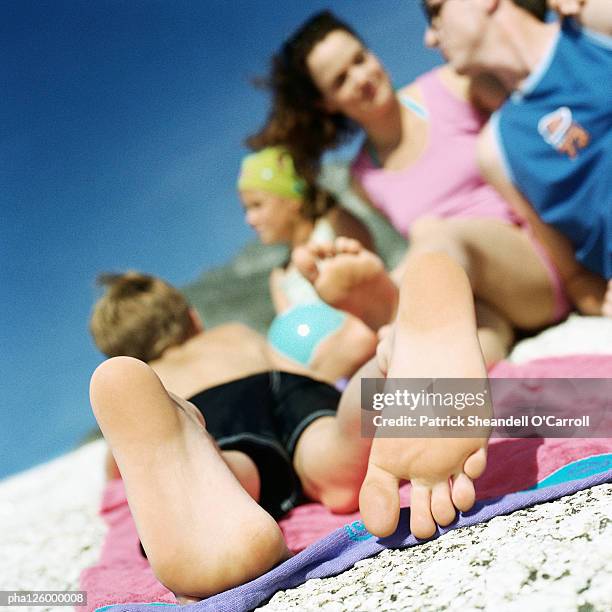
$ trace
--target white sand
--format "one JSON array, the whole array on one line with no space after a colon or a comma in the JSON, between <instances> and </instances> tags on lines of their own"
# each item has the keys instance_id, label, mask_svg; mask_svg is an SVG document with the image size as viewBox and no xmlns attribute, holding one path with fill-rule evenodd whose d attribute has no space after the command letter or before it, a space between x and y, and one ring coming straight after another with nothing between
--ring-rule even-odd
<instances>
[{"instance_id":1,"label":"white sand","mask_svg":"<svg viewBox=\"0 0 612 612\"><path fill-rule=\"evenodd\" d=\"M459 609L521 610L612 610L612 485L606 485L556 501L492 520L489 524L454 531L431 543L402 551L389 551L361 563L338 577L310 582L300 588L276 595L266 609L278 611L292 609L354 610ZM105 529L97 513L103 484L102 467L105 445L99 440L52 462L0 482L0 590L77 590L79 571L97 561ZM516 363L543 356L578 353L612 353L612 320L572 316L568 321L518 345L511 356ZM30 608L39 611L65 608Z\"/></svg>"},{"instance_id":2,"label":"white sand","mask_svg":"<svg viewBox=\"0 0 612 612\"><path fill-rule=\"evenodd\" d=\"M102 467L106 444L100 440L47 464L30 470L4 481L0 485L0 590L78 590L79 571L97 561L105 530L104 525L98 514L101 493L104 482ZM33 610L49 610L54 608L31 608ZM14 611L31 609L20 607ZM58 606L57 610L70 610Z\"/></svg>"}]
</instances>

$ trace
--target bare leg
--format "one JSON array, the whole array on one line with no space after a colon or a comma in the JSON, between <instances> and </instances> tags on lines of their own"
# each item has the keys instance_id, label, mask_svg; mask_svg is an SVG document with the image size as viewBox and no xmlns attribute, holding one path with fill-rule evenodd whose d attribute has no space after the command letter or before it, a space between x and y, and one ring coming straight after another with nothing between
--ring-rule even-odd
<instances>
[{"instance_id":1,"label":"bare leg","mask_svg":"<svg viewBox=\"0 0 612 612\"><path fill-rule=\"evenodd\" d=\"M425 253L438 252L447 254L466 271L476 298L483 300L507 319L514 326L526 329L537 329L553 322L554 308L554 291L548 271L526 231L495 219L447 219L423 218L413 224L409 251L404 261L391 276L399 283L411 258ZM322 299L331 305L356 315L375 330L392 320L397 304L397 290L379 258L362 247L357 241L339 237L334 244L304 247L295 250L293 261L300 271L312 282Z\"/></svg>"},{"instance_id":2,"label":"bare leg","mask_svg":"<svg viewBox=\"0 0 612 612\"><path fill-rule=\"evenodd\" d=\"M202 598L243 583L260 575L288 556L279 526L249 495L232 474L205 428L200 414L192 404L169 395L151 368L141 361L126 357L116 357L100 365L92 377L90 392L94 414L111 449L124 480L129 504L150 563L159 580L177 594Z\"/></svg>"},{"instance_id":3,"label":"bare leg","mask_svg":"<svg viewBox=\"0 0 612 612\"><path fill-rule=\"evenodd\" d=\"M400 283L410 259L422 252L446 252L465 269L470 269L471 263L469 254L457 240L450 240L441 233L434 241L422 240L417 249L409 253L401 266L391 275L387 274L379 257L365 249L355 240L340 238L333 244L303 246L294 250L293 261L300 271L312 282L322 299L333 306L351 313L365 321L374 330L391 322L396 310L399 292L394 282ZM507 354L513 338L512 328L506 318L493 308L479 301L477 305L478 333L486 364L491 365L503 359Z\"/></svg>"},{"instance_id":4,"label":"bare leg","mask_svg":"<svg viewBox=\"0 0 612 612\"><path fill-rule=\"evenodd\" d=\"M313 285L322 299L330 305L354 315L375 330L393 320L398 298L398 289L386 272L382 260L375 254L367 250L356 240L345 238L339 238L332 244L307 245L293 250L292 261L300 271Z\"/></svg>"},{"instance_id":5,"label":"bare leg","mask_svg":"<svg viewBox=\"0 0 612 612\"><path fill-rule=\"evenodd\" d=\"M307 496L324 504L333 511L341 513L354 512L358 507L359 491L366 472L371 440L361 437L361 377L378 378L383 377L374 358L362 367L350 381L341 398L336 417L321 417L307 427L299 439L294 457L294 466Z\"/></svg>"},{"instance_id":6,"label":"bare leg","mask_svg":"<svg viewBox=\"0 0 612 612\"><path fill-rule=\"evenodd\" d=\"M526 231L515 226L493 219L443 219L423 218L414 224L411 235L411 243L407 259L426 252L442 252L448 254L466 271L476 299L484 301L507 319L513 326L525 329L537 329L553 322L554 306L554 291L548 271Z\"/></svg>"},{"instance_id":7,"label":"bare leg","mask_svg":"<svg viewBox=\"0 0 612 612\"><path fill-rule=\"evenodd\" d=\"M476 301L475 306L478 339L480 344L486 366L489 367L504 359L508 354L514 338L514 333L509 321L494 309L482 301Z\"/></svg>"},{"instance_id":8,"label":"bare leg","mask_svg":"<svg viewBox=\"0 0 612 612\"><path fill-rule=\"evenodd\" d=\"M382 362L388 366L388 376L394 378L486 378L486 371L478 342L471 289L466 273L448 256L437 252L411 258L402 284L398 316L392 332L393 336L381 345L391 352ZM399 517L399 482L404 479L412 482L411 513L411 530L417 537L426 538L435 533L435 523L447 525L455 518L455 509L468 510L474 503L475 495L472 480L481 474L486 464L486 438L420 439L374 438L367 473L360 495L360 508L369 532L382 537L389 535L396 529Z\"/></svg>"},{"instance_id":9,"label":"bare leg","mask_svg":"<svg viewBox=\"0 0 612 612\"><path fill-rule=\"evenodd\" d=\"M376 334L363 322L355 317L349 315L340 328L322 341L315 350L309 366L314 372L324 379L334 382L341 378L350 376L375 354L377 342Z\"/></svg>"}]
</instances>

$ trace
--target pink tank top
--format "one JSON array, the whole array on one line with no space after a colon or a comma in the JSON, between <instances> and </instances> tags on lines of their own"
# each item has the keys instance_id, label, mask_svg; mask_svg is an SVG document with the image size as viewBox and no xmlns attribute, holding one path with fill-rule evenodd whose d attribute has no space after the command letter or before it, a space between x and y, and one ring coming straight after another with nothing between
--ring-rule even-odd
<instances>
[{"instance_id":1,"label":"pink tank top","mask_svg":"<svg viewBox=\"0 0 612 612\"><path fill-rule=\"evenodd\" d=\"M510 223L520 223L519 219L499 194L482 179L476 160L476 149L477 137L486 119L467 102L455 97L441 82L438 74L439 68L420 76L416 82L422 95L424 108L407 97L401 102L429 122L428 142L422 154L415 162L400 170L385 170L375 163L365 144L351 166L352 175L361 185L374 205L386 215L396 229L407 237L411 223L420 217L429 216L447 218L494 218Z\"/></svg>"}]
</instances>

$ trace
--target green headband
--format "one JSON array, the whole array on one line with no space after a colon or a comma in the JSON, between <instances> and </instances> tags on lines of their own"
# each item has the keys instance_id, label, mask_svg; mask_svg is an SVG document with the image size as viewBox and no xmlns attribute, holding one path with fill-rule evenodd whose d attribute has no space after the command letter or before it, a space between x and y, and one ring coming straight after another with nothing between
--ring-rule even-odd
<instances>
[{"instance_id":1,"label":"green headband","mask_svg":"<svg viewBox=\"0 0 612 612\"><path fill-rule=\"evenodd\" d=\"M255 153L246 156L242 161L241 170L238 180L238 187L239 191L252 190L259 190L285 197L303 200L306 189L306 183L296 172L292 157L284 147L266 147Z\"/></svg>"}]
</instances>

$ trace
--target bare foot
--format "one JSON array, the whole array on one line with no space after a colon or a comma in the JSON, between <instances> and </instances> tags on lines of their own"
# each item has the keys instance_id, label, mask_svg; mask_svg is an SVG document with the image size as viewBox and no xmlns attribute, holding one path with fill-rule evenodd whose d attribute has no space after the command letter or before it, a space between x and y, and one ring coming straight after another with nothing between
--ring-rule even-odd
<instances>
[{"instance_id":1,"label":"bare foot","mask_svg":"<svg viewBox=\"0 0 612 612\"><path fill-rule=\"evenodd\" d=\"M430 253L416 257L411 261L402 285L398 317L391 333L384 338L379 349L382 370L387 369L388 378L486 378L486 370L477 337L473 300L469 281L464 271L445 254ZM376 437L373 442L367 474L360 492L360 507L367 530L381 538L390 535L396 530L399 518L399 486L401 479L412 482L410 528L417 538L426 538L435 534L436 524L446 526L454 520L457 509L467 512L475 500L473 481L485 470L487 438L388 438Z\"/></svg>"},{"instance_id":2,"label":"bare foot","mask_svg":"<svg viewBox=\"0 0 612 612\"><path fill-rule=\"evenodd\" d=\"M608 282L607 288L602 307L602 315L608 317L612 317L612 278Z\"/></svg>"},{"instance_id":3,"label":"bare foot","mask_svg":"<svg viewBox=\"0 0 612 612\"><path fill-rule=\"evenodd\" d=\"M254 579L288 556L287 550L278 525L243 489L221 457L205 427L199 411L190 403L169 395L152 369L141 361L127 357L118 357L104 362L93 374L90 391L92 406L101 429L114 455L124 480L128 500L144 549L158 579L170 590L184 596L202 598Z\"/></svg>"},{"instance_id":4,"label":"bare foot","mask_svg":"<svg viewBox=\"0 0 612 612\"><path fill-rule=\"evenodd\" d=\"M385 270L382 260L375 254L367 250L356 240L340 237L333 243L305 245L294 250L292 260L301 273L312 283L320 297L327 303L336 308L348 312L361 319L374 330L392 320L395 312L398 296L397 288Z\"/></svg>"}]
</instances>

